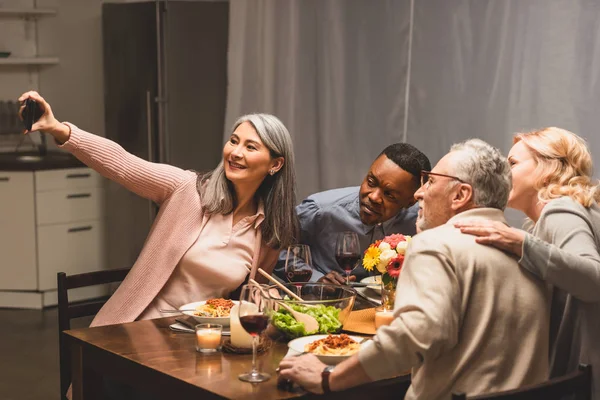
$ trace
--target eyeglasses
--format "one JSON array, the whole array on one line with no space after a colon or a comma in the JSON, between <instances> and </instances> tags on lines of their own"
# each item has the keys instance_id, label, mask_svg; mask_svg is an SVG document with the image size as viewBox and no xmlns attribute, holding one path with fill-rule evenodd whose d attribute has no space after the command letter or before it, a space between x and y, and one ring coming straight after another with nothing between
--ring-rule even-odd
<instances>
[{"instance_id":1,"label":"eyeglasses","mask_svg":"<svg viewBox=\"0 0 600 400\"><path fill-rule=\"evenodd\" d=\"M448 175L439 173L434 173L430 171L427 171L423 170L420 172L421 186L422 186L429 182L429 176L437 176L444 177L456 180L462 183L468 184L469 183L455 176Z\"/></svg>"}]
</instances>

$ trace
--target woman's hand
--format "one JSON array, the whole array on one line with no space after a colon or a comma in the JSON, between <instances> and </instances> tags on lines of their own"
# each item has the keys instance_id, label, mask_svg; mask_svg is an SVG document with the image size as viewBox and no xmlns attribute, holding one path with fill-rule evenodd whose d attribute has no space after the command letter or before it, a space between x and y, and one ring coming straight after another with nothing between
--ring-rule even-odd
<instances>
[{"instance_id":1,"label":"woman's hand","mask_svg":"<svg viewBox=\"0 0 600 400\"><path fill-rule=\"evenodd\" d=\"M477 236L476 242L481 244L490 245L513 254L522 258L522 248L526 233L524 231L510 227L498 221L467 220L454 223L455 227L460 229L460 232Z\"/></svg>"},{"instance_id":2,"label":"woman's hand","mask_svg":"<svg viewBox=\"0 0 600 400\"><path fill-rule=\"evenodd\" d=\"M22 103L19 109L19 116L22 120L22 114L25 107L25 100L29 98L36 101L38 106L43 111L43 115L32 126L31 131L40 131L52 135L57 142L61 144L65 143L69 139L70 133L70 129L68 126L57 121L52 112L50 105L35 91L29 91L19 97L18 101ZM26 129L25 134L30 133Z\"/></svg>"}]
</instances>

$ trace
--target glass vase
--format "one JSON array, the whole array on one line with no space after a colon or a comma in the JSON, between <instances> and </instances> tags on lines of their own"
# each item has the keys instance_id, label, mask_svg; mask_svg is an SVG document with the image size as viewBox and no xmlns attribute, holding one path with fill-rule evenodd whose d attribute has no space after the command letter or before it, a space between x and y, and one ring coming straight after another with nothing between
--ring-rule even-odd
<instances>
[{"instance_id":1,"label":"glass vase","mask_svg":"<svg viewBox=\"0 0 600 400\"><path fill-rule=\"evenodd\" d=\"M388 311L394 309L395 298L396 292L396 280L394 279L387 281L383 278L381 286L382 306L383 310Z\"/></svg>"}]
</instances>

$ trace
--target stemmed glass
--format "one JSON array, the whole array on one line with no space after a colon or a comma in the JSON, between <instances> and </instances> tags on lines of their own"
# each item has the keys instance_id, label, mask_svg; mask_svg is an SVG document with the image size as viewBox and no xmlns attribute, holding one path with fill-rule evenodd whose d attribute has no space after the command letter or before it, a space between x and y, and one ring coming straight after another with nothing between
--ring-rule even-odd
<instances>
[{"instance_id":1,"label":"stemmed glass","mask_svg":"<svg viewBox=\"0 0 600 400\"><path fill-rule=\"evenodd\" d=\"M258 383L266 381L270 379L270 374L258 371L256 364L257 350L260 335L267 327L269 323L270 315L269 299L263 295L263 291L262 287L251 284L242 286L237 311L240 323L244 330L252 336L253 340L253 347L252 368L250 372L239 375L239 379L246 382L254 383Z\"/></svg>"},{"instance_id":2,"label":"stemmed glass","mask_svg":"<svg viewBox=\"0 0 600 400\"><path fill-rule=\"evenodd\" d=\"M297 245L293 245L288 247L285 265L285 276L290 283L295 283L308 282L312 276L313 270L312 258L310 248L308 245L299 244ZM298 287L301 285L295 285Z\"/></svg>"},{"instance_id":3,"label":"stemmed glass","mask_svg":"<svg viewBox=\"0 0 600 400\"><path fill-rule=\"evenodd\" d=\"M358 236L356 232L347 231L345 232L339 233L336 242L335 258L337 262L344 271L346 276L346 284L349 284L349 277L352 271L357 265L360 260L360 246Z\"/></svg>"}]
</instances>

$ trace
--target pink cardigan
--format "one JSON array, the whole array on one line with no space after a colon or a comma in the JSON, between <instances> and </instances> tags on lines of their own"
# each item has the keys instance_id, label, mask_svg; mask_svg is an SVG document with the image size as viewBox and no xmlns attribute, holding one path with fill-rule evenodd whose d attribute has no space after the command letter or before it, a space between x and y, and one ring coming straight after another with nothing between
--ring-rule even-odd
<instances>
[{"instance_id":1,"label":"pink cardigan","mask_svg":"<svg viewBox=\"0 0 600 400\"><path fill-rule=\"evenodd\" d=\"M93 320L91 326L97 326L124 323L133 321L142 313L163 287L184 254L194 243L206 221L196 185L197 177L196 173L183 170L173 166L148 162L127 152L119 145L107 139L86 132L67 122L71 130L70 138L61 147L69 151L81 161L107 178L119 183L129 190L158 204L160 208L141 253L126 278ZM259 266L270 273L275 265L279 251L269 247L262 241L261 228L256 230L256 243L250 276L254 278Z\"/></svg>"}]
</instances>

